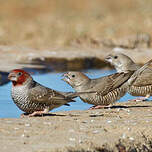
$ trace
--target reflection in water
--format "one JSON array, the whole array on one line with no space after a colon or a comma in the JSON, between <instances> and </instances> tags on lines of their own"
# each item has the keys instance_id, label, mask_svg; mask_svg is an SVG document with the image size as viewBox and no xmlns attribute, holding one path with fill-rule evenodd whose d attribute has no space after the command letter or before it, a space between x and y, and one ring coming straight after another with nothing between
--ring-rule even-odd
<instances>
[{"instance_id":1,"label":"reflection in water","mask_svg":"<svg viewBox=\"0 0 152 152\"><path fill-rule=\"evenodd\" d=\"M6 85L0 86L0 118L11 118L20 117L20 114L23 113L23 112L19 110L13 102L11 98L10 92L11 88L11 83L7 83ZM70 86L63 81L61 80L62 76L63 73L44 73L46 74L41 74L33 75L34 80L46 86L59 91L74 91ZM52 110L52 112L61 111L81 110L86 110L90 107L93 106L83 102L78 98L76 98L76 101L78 102L73 102L69 104L72 106L62 106L56 109ZM84 72L91 78L95 78L103 76L114 73L116 71L94 70L88 70ZM126 100L131 99L135 98L128 94L127 93L124 97L119 100L120 101L128 101Z\"/></svg>"}]
</instances>

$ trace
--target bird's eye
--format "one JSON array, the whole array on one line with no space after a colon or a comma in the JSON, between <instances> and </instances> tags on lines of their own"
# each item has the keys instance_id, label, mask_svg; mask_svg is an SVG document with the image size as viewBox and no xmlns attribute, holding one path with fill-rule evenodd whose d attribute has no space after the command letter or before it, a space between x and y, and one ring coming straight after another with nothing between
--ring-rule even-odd
<instances>
[{"instance_id":1,"label":"bird's eye","mask_svg":"<svg viewBox=\"0 0 152 152\"><path fill-rule=\"evenodd\" d=\"M18 76L21 76L23 74L20 72L19 71Z\"/></svg>"},{"instance_id":2,"label":"bird's eye","mask_svg":"<svg viewBox=\"0 0 152 152\"><path fill-rule=\"evenodd\" d=\"M75 76L76 75L72 75L73 79Z\"/></svg>"},{"instance_id":3,"label":"bird's eye","mask_svg":"<svg viewBox=\"0 0 152 152\"><path fill-rule=\"evenodd\" d=\"M114 59L117 59L118 57L119 56L114 56Z\"/></svg>"}]
</instances>

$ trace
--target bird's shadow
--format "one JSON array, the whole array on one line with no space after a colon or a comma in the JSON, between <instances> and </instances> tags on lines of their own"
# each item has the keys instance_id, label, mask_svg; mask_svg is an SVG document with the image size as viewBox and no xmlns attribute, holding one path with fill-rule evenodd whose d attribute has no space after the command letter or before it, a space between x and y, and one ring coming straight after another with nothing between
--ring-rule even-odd
<instances>
[{"instance_id":1,"label":"bird's shadow","mask_svg":"<svg viewBox=\"0 0 152 152\"><path fill-rule=\"evenodd\" d=\"M58 116L63 117L68 115L61 114L47 113L45 114L38 114L34 116L31 117L43 117L52 116L50 117L54 116ZM23 117L30 117L28 113L24 113L20 116Z\"/></svg>"},{"instance_id":2,"label":"bird's shadow","mask_svg":"<svg viewBox=\"0 0 152 152\"><path fill-rule=\"evenodd\" d=\"M127 106L123 105L125 106L117 105L119 106L114 105L116 106L106 107L102 108L105 109L122 109L135 108L141 108L148 107L152 107L152 106L146 105L141 105ZM92 114L88 116L91 117L100 117L105 115L103 114L98 114L100 115Z\"/></svg>"},{"instance_id":3,"label":"bird's shadow","mask_svg":"<svg viewBox=\"0 0 152 152\"><path fill-rule=\"evenodd\" d=\"M152 107L152 106L146 105L133 105L129 106L125 105L127 106L123 105L125 106L117 105L119 106L115 105L117 106L105 107L103 108L106 109L114 109L121 108L119 109L123 108L123 109L127 108L125 109L130 108L141 108L148 107Z\"/></svg>"},{"instance_id":4,"label":"bird's shadow","mask_svg":"<svg viewBox=\"0 0 152 152\"><path fill-rule=\"evenodd\" d=\"M102 108L105 109L122 109L137 108L152 107L152 106L148 105L133 105L129 106L125 105L127 106L123 105L125 106L119 105L113 105L115 106L107 107ZM50 117L54 116L58 117L56 116L63 117L68 116L70 115L62 114L48 113L40 115L38 115L38 114L32 117L45 117L50 116ZM20 116L23 117L29 117L29 114L28 113L24 113ZM71 117L80 116L78 115L74 115L70 114ZM94 117L94 115L91 115L91 117ZM104 115L100 115L98 116L102 116Z\"/></svg>"}]
</instances>

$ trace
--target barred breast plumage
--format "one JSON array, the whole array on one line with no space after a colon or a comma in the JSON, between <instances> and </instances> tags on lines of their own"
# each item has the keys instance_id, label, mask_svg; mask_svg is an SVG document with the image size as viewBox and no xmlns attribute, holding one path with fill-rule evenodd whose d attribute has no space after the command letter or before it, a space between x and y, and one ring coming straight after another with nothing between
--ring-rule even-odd
<instances>
[{"instance_id":1,"label":"barred breast plumage","mask_svg":"<svg viewBox=\"0 0 152 152\"><path fill-rule=\"evenodd\" d=\"M146 96L147 94L151 96L152 94L152 85L149 85L145 86L131 86L128 92L132 95L135 96Z\"/></svg>"},{"instance_id":2,"label":"barred breast plumage","mask_svg":"<svg viewBox=\"0 0 152 152\"><path fill-rule=\"evenodd\" d=\"M96 106L100 105L101 106L106 106L115 102L123 96L124 96L127 91L128 87L128 86L124 84L126 83L133 73L131 72L126 74L124 73L118 73L103 77L96 79L89 79L87 76L80 72L69 72L63 75L65 76L64 81L65 81L72 86L75 90L79 92L80 91L84 92L85 91L96 91L96 93L84 94L80 95L80 97L83 101Z\"/></svg>"},{"instance_id":3,"label":"barred breast plumage","mask_svg":"<svg viewBox=\"0 0 152 152\"><path fill-rule=\"evenodd\" d=\"M93 94L92 92L92 95L80 95L80 97L84 102L98 106L97 105L109 106L107 105L113 104L123 96L124 96L126 92L126 88L120 88L122 87L112 90L114 91L109 92L105 95L102 96L100 93L95 93Z\"/></svg>"},{"instance_id":4,"label":"barred breast plumage","mask_svg":"<svg viewBox=\"0 0 152 152\"><path fill-rule=\"evenodd\" d=\"M47 105L44 103L45 104L33 102L29 96L29 89L28 91L27 86L20 86L18 87L12 87L11 95L14 102L17 106L18 108L27 113L33 113L35 111L43 111L46 107L47 109ZM48 108L51 110L49 106Z\"/></svg>"},{"instance_id":5,"label":"barred breast plumage","mask_svg":"<svg viewBox=\"0 0 152 152\"><path fill-rule=\"evenodd\" d=\"M143 66L136 71L135 72L131 71L126 73L122 72L123 73L117 73L110 75L102 77L95 79L91 79L81 72L68 72L64 74L64 78L63 80L69 84L78 92L88 92L95 91L96 93L85 94L81 94L80 97L84 102L95 105L94 109L95 108L98 107L98 108L112 104L122 97L135 82L138 76L142 74L143 71L147 68L150 63L151 65L152 59Z\"/></svg>"}]
</instances>

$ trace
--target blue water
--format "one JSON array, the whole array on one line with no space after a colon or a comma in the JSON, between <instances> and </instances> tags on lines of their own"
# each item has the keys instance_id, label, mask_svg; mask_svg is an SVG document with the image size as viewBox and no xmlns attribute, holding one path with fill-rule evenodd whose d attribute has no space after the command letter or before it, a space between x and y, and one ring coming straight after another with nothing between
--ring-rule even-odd
<instances>
[{"instance_id":1,"label":"blue water","mask_svg":"<svg viewBox=\"0 0 152 152\"><path fill-rule=\"evenodd\" d=\"M0 118L17 118L21 116L19 115L23 113L23 112L19 110L13 102L11 98L10 92L11 90L11 82L10 82L3 86L0 86ZM68 84L61 80L62 76L63 73L44 73L46 74L41 74L33 75L34 80L46 86L59 91L74 91ZM52 110L52 112L61 111L80 110L85 110L92 106L83 102L78 98L76 98L76 100L77 102L70 103L71 106L62 106L56 109ZM84 72L91 78L95 78L103 76L114 73L116 71L112 70L111 71L101 70L88 70ZM127 94L119 100L119 102L126 101L126 100L135 98L128 94Z\"/></svg>"}]
</instances>

